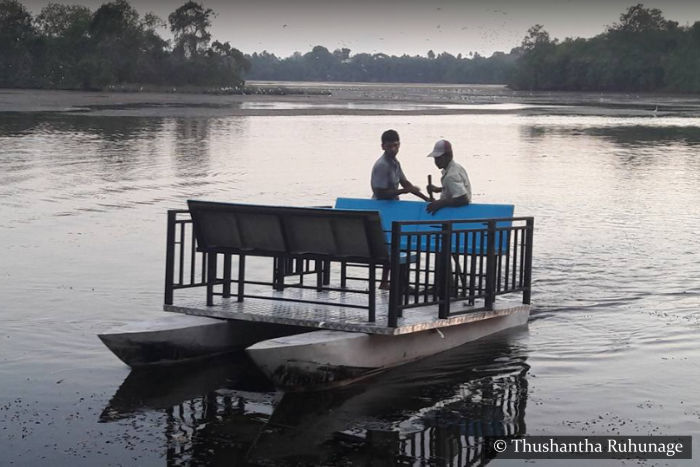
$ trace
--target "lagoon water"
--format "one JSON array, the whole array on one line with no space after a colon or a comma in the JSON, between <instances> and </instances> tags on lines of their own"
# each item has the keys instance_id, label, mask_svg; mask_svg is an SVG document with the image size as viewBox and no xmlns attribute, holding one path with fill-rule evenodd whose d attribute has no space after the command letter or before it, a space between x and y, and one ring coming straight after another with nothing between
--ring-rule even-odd
<instances>
[{"instance_id":1,"label":"lagoon water","mask_svg":"<svg viewBox=\"0 0 700 467\"><path fill-rule=\"evenodd\" d=\"M668 106L642 102L637 96L583 97L573 104L569 95L548 94L545 99L483 87L474 102L431 96L427 85L397 100L324 102L320 97L297 103L249 100L229 114L224 107L101 106L74 111L0 113L0 465L307 465L480 464L480 435L694 435L694 460L627 461L647 465L693 465L700 449L700 111L681 97L668 98ZM342 389L309 394L277 394L242 355L144 372L132 372L103 346L95 334L131 321L158 317L162 303L166 209L184 207L187 198L267 204L330 205L336 196L368 196L370 166L380 154L379 135L387 128L396 128L403 138L399 158L409 179L424 186L427 174L439 177L427 154L437 138L449 138L470 176L476 202L515 203L517 215L535 216L533 295L534 310L528 328L481 340ZM491 459L491 465L521 465L527 461ZM620 461L598 461L586 464L619 465ZM529 461L540 465L562 465L555 461ZM401 87L390 87L392 96L401 95Z\"/></svg>"}]
</instances>

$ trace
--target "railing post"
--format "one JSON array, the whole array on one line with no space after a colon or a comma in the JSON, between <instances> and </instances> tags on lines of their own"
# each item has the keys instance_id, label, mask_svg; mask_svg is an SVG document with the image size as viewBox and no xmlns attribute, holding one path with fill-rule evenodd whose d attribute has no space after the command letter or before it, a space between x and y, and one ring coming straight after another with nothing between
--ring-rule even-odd
<instances>
[{"instance_id":1,"label":"railing post","mask_svg":"<svg viewBox=\"0 0 700 467\"><path fill-rule=\"evenodd\" d=\"M489 220L487 223L487 244L486 267L486 279L485 302L485 306L486 310L493 310L495 300L496 274L496 263L497 259L495 254L496 228L496 220Z\"/></svg>"},{"instance_id":2,"label":"railing post","mask_svg":"<svg viewBox=\"0 0 700 467\"><path fill-rule=\"evenodd\" d=\"M273 278L273 286L274 290L279 291L284 291L284 286L286 271L287 261L287 257L283 255L279 256L276 256L275 259L277 267L275 268Z\"/></svg>"},{"instance_id":3,"label":"railing post","mask_svg":"<svg viewBox=\"0 0 700 467\"><path fill-rule=\"evenodd\" d=\"M244 254L239 254L238 272L237 295L237 301L241 303L244 299L245 273L245 260L246 258Z\"/></svg>"},{"instance_id":4,"label":"railing post","mask_svg":"<svg viewBox=\"0 0 700 467\"><path fill-rule=\"evenodd\" d=\"M164 303L170 306L173 302L174 296L174 273L175 241L175 225L177 212L173 210L168 210L167 215L166 251L165 284Z\"/></svg>"},{"instance_id":5,"label":"railing post","mask_svg":"<svg viewBox=\"0 0 700 467\"><path fill-rule=\"evenodd\" d=\"M369 286L368 293L369 291L368 304L368 321L374 323L376 320L376 263L369 264Z\"/></svg>"},{"instance_id":6,"label":"railing post","mask_svg":"<svg viewBox=\"0 0 700 467\"><path fill-rule=\"evenodd\" d=\"M316 259L315 261L316 273L316 291L320 292L323 290L324 280L324 269L325 261Z\"/></svg>"},{"instance_id":7,"label":"railing post","mask_svg":"<svg viewBox=\"0 0 700 467\"><path fill-rule=\"evenodd\" d=\"M347 264L346 260L341 262L340 281L340 287L344 289L347 287Z\"/></svg>"},{"instance_id":8,"label":"railing post","mask_svg":"<svg viewBox=\"0 0 700 467\"><path fill-rule=\"evenodd\" d=\"M452 231L452 223L448 222L442 224L442 248L439 254L440 265L439 266L440 276L438 285L440 293L439 312L439 319L445 319L449 317L450 310L451 282L452 278L451 269Z\"/></svg>"},{"instance_id":9,"label":"railing post","mask_svg":"<svg viewBox=\"0 0 700 467\"><path fill-rule=\"evenodd\" d=\"M323 285L330 285L331 267L331 262L328 260L324 260L322 264L323 264Z\"/></svg>"},{"instance_id":10,"label":"railing post","mask_svg":"<svg viewBox=\"0 0 700 467\"><path fill-rule=\"evenodd\" d=\"M214 287L216 282L217 264L217 253L213 252L207 252L206 256L207 258L207 273L206 284L207 282L206 291L206 306L213 306L213 301Z\"/></svg>"},{"instance_id":11,"label":"railing post","mask_svg":"<svg viewBox=\"0 0 700 467\"><path fill-rule=\"evenodd\" d=\"M400 258L401 224L392 221L390 257L390 288L389 301L388 320L387 327L397 327L402 286L400 283Z\"/></svg>"},{"instance_id":12,"label":"railing post","mask_svg":"<svg viewBox=\"0 0 700 467\"><path fill-rule=\"evenodd\" d=\"M526 222L526 244L524 266L523 303L526 304L531 304L531 284L532 270L533 248L534 226L534 218L528 218Z\"/></svg>"},{"instance_id":13,"label":"railing post","mask_svg":"<svg viewBox=\"0 0 700 467\"><path fill-rule=\"evenodd\" d=\"M233 256L229 253L224 254L223 273L223 286L222 297L227 298L231 297L231 277L232 257Z\"/></svg>"}]
</instances>

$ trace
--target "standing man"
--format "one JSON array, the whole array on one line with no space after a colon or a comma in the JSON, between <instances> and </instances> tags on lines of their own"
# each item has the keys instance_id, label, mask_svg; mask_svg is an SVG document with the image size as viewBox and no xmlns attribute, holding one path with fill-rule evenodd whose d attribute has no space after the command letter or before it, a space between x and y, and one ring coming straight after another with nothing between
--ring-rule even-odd
<instances>
[{"instance_id":1,"label":"standing man","mask_svg":"<svg viewBox=\"0 0 700 467\"><path fill-rule=\"evenodd\" d=\"M435 165L442 170L442 174L441 181L442 187L438 187L431 184L427 186L428 193L441 193L440 199L429 203L427 207L427 211L432 214L446 206L460 206L469 204L471 201L471 186L467 173L464 168L453 160L453 155L451 143L444 139L436 142L433 151L427 156L434 158Z\"/></svg>"},{"instance_id":2,"label":"standing man","mask_svg":"<svg viewBox=\"0 0 700 467\"><path fill-rule=\"evenodd\" d=\"M398 133L394 130L386 130L381 137L381 146L384 151L382 155L374 164L371 175L371 186L373 193L373 199L386 200L398 200L401 194L411 193L419 197L425 201L429 201L428 197L421 193L420 188L410 183L406 178L397 159L397 155L400 147L400 142ZM403 187L399 190L399 184Z\"/></svg>"}]
</instances>

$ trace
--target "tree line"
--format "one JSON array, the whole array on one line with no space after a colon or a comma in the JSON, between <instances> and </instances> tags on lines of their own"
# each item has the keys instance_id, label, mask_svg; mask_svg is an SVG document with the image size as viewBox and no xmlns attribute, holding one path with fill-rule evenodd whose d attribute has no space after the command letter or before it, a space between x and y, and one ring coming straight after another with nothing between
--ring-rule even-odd
<instances>
[{"instance_id":1,"label":"tree line","mask_svg":"<svg viewBox=\"0 0 700 467\"><path fill-rule=\"evenodd\" d=\"M192 0L188 1L169 15L166 22L150 13L142 16L125 0L112 0L93 11L83 6L49 3L35 18L16 0L0 0L0 87L71 89L102 89L112 86L142 85L214 87L240 93L245 79L303 81L399 82L486 84L508 84L511 88L526 90L617 91L633 92L646 91L700 92L700 21L686 27L665 19L660 10L637 4L622 13L618 21L593 38L552 39L540 24L530 28L522 43L507 53L497 52L487 58L474 53L467 56L429 52L423 56L352 53L347 47L331 51L320 45L307 52L281 58L265 51L246 55L226 42L213 41L209 31L215 12ZM169 26L174 40L164 40L156 31Z\"/></svg>"},{"instance_id":2,"label":"tree line","mask_svg":"<svg viewBox=\"0 0 700 467\"><path fill-rule=\"evenodd\" d=\"M168 24L174 37L172 44L158 36L157 29L167 26L163 20L150 13L142 17L126 0L116 0L103 4L94 12L84 6L49 3L35 18L17 0L0 0L0 87L15 88L100 89L116 85L197 86L238 87L243 84L243 74L249 67L249 63L240 51L228 44L216 41L212 43L209 28L215 12L193 1L188 1L168 16Z\"/></svg>"},{"instance_id":3,"label":"tree line","mask_svg":"<svg viewBox=\"0 0 700 467\"><path fill-rule=\"evenodd\" d=\"M250 79L267 80L312 81L390 82L426 83L485 84L505 84L513 72L516 59L515 55L498 52L487 58L474 53L471 57L455 56L445 52L436 55L432 50L427 53L427 57L415 55L390 56L382 53L371 54L359 53L351 56L348 48L337 49L332 52L322 46L315 46L310 52L303 54L297 52L288 58L280 58L265 51L245 56L251 64L251 69L247 75Z\"/></svg>"},{"instance_id":4,"label":"tree line","mask_svg":"<svg viewBox=\"0 0 700 467\"><path fill-rule=\"evenodd\" d=\"M620 15L619 21L607 27L606 31L590 39L568 38L561 42L551 38L541 25L532 26L519 48L513 51L518 57L513 73L508 82L512 88L532 90L603 91L641 92L662 91L696 93L700 92L700 22L696 22L691 26L679 26L678 22L666 20L660 10L636 4Z\"/></svg>"}]
</instances>

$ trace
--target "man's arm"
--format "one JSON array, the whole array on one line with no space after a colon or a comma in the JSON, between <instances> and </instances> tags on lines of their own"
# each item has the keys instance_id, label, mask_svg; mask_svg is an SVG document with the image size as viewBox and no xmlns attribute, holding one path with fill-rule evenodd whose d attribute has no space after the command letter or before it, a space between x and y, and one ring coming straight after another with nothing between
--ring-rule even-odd
<instances>
[{"instance_id":1,"label":"man's arm","mask_svg":"<svg viewBox=\"0 0 700 467\"><path fill-rule=\"evenodd\" d=\"M427 202L431 201L427 196L422 193L419 187L415 186L409 182L406 178L400 178L400 184L404 189L403 193L411 193Z\"/></svg>"},{"instance_id":2,"label":"man's arm","mask_svg":"<svg viewBox=\"0 0 700 467\"><path fill-rule=\"evenodd\" d=\"M442 188L434 185L432 184L428 184L426 187L426 189L429 194L432 193L440 193L442 192Z\"/></svg>"},{"instance_id":3,"label":"man's arm","mask_svg":"<svg viewBox=\"0 0 700 467\"><path fill-rule=\"evenodd\" d=\"M452 198L444 199L437 200L429 203L426 209L429 213L433 214L443 207L452 206L454 207L459 206L468 205L469 201L466 194L461 196Z\"/></svg>"},{"instance_id":4,"label":"man's arm","mask_svg":"<svg viewBox=\"0 0 700 467\"><path fill-rule=\"evenodd\" d=\"M397 196L403 194L408 193L408 190L404 189L384 188L374 188L373 191L374 194L377 199L392 199Z\"/></svg>"}]
</instances>

